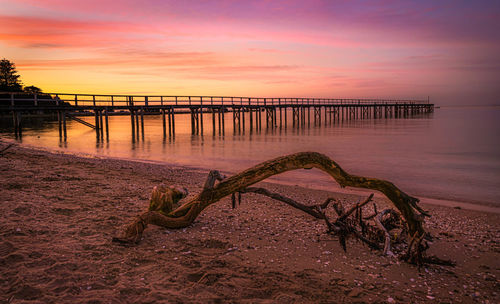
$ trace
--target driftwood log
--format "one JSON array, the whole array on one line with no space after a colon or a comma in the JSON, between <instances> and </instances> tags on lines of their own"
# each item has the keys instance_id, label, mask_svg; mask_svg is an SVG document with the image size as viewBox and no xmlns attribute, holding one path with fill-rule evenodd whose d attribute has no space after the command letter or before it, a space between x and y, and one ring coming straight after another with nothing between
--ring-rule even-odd
<instances>
[{"instance_id":1,"label":"driftwood log","mask_svg":"<svg viewBox=\"0 0 500 304\"><path fill-rule=\"evenodd\" d=\"M130 224L126 228L122 236L114 238L113 241L126 244L137 243L141 240L143 232L149 224L157 225L167 228L183 228L189 226L205 208L231 194L234 208L236 203L236 194L240 202L242 193L256 193L276 199L305 212L318 219L324 220L330 232L339 236L339 240L345 251L345 239L347 235L353 235L373 248L379 249L383 248L385 253L393 254L390 248L390 236L381 219L385 214L396 213L394 210L377 213L375 205L375 214L366 218L362 217L362 207L372 200L373 194L363 202L357 204L345 212L340 202L336 202L332 205L339 218L332 222L325 213L327 207L335 199L327 199L322 205L308 206L262 188L253 188L249 186L272 176L291 170L316 168L331 176L341 187L348 187L364 188L379 191L385 195L394 205L404 219L404 228L412 239L407 242L407 249L401 257L408 261L419 264L423 263L422 254L428 247L424 239L426 233L423 227L423 218L429 215L417 205L419 200L406 194L392 183L384 180L353 175L346 172L335 162L325 155L314 152L302 152L277 158L264 162L228 178L223 177L218 171L211 171L201 192L191 200L181 205L178 204L187 194L187 190L172 187L160 186L154 187L148 211L141 214ZM374 227L378 227L384 241L383 246L365 234ZM374 219L377 225L368 227L365 221L367 219ZM354 229L357 224L361 230Z\"/></svg>"}]
</instances>

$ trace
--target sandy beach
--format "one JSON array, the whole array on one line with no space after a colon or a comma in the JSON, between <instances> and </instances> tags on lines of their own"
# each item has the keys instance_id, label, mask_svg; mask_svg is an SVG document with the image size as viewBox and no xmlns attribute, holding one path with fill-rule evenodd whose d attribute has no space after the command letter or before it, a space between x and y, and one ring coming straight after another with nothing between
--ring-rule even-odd
<instances>
[{"instance_id":1,"label":"sandy beach","mask_svg":"<svg viewBox=\"0 0 500 304\"><path fill-rule=\"evenodd\" d=\"M126 247L110 242L135 216L146 209L152 188L161 183L186 186L192 196L201 189L208 171L114 159L85 157L56 153L15 145L0 156L0 215L0 303L299 303L499 303L500 297L500 214L426 204L421 205L433 215L426 220L426 228L435 238L428 253L456 261L456 267L431 265L421 269L380 254L353 240L348 240L347 254L341 248L336 237L326 234L325 224L279 202L253 194L245 194L241 205L232 210L230 198L226 198L205 210L191 227L177 230L149 226L140 245ZM263 187L285 194L301 202L321 202L329 196L355 203L361 198L353 194L332 193L298 187L267 183ZM385 206L388 202L377 196L376 203Z\"/></svg>"}]
</instances>

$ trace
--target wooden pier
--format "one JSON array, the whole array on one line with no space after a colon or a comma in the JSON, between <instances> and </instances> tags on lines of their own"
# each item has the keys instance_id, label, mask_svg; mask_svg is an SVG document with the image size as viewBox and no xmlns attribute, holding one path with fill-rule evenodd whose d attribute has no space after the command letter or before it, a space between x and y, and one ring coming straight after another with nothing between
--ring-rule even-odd
<instances>
[{"instance_id":1,"label":"wooden pier","mask_svg":"<svg viewBox=\"0 0 500 304\"><path fill-rule=\"evenodd\" d=\"M233 133L255 132L262 130L263 120L267 129L287 128L291 119L292 128L299 128L324 125L357 119L373 119L406 118L416 115L434 112L434 105L427 100L354 99L302 98L277 98L198 96L149 96L127 95L106 95L51 93L41 95L22 93L0 93L0 112L4 114L8 113L12 115L13 128L16 136L22 136L22 115L29 113L54 113L57 117L60 137L65 139L67 135L67 120L71 119L95 129L97 139L109 138L110 133L108 120L110 115L129 115L131 120L131 131L134 138L144 137L144 115L158 115L162 117L163 137L175 137L175 115L186 114L191 116L191 135L202 135L206 132L205 128L211 125L209 132L213 135L225 135L225 113L232 112ZM88 123L77 116L95 116L94 124ZM211 119L210 123L205 125L204 120Z\"/></svg>"}]
</instances>

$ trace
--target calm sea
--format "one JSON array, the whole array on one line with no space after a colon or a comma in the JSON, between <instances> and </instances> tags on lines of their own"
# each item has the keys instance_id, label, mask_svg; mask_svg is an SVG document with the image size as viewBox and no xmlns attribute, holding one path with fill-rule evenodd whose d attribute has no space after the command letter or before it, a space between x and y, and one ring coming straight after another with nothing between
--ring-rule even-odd
<instances>
[{"instance_id":1,"label":"calm sea","mask_svg":"<svg viewBox=\"0 0 500 304\"><path fill-rule=\"evenodd\" d=\"M232 113L226 113L226 128L224 136L212 136L211 116L205 115L205 136L194 136L190 135L190 121L188 115L176 115L176 139L163 139L161 118L156 116L146 116L144 137L132 138L129 116L110 117L110 141L96 142L95 131L76 122L69 122L67 142L60 142L56 124L48 122L33 128L25 126L22 143L73 153L81 153L132 159L154 161L205 169L218 169L231 174L274 157L301 151L317 151L328 155L347 171L355 174L386 179L393 182L406 192L415 196L500 206L500 107L442 107L429 114L407 119L372 119L351 121L324 126L312 126L301 129L294 129L291 124L286 128L267 130L264 122L262 132L249 132L233 134ZM285 173L278 181L305 186L335 189L336 185L317 170L302 170L294 173ZM3 133L4 137L14 137L9 133ZM86 118L89 122L93 122L93 118Z\"/></svg>"}]
</instances>

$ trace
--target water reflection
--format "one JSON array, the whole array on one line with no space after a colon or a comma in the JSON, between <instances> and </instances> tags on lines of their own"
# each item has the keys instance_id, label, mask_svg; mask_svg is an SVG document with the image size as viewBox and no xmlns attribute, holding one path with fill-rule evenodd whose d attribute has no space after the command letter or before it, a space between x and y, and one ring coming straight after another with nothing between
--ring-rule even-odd
<instances>
[{"instance_id":1,"label":"water reflection","mask_svg":"<svg viewBox=\"0 0 500 304\"><path fill-rule=\"evenodd\" d=\"M132 125L130 116L109 116L109 136L96 137L96 131L74 121L68 121L66 142L59 137L57 121L34 120L32 125L25 120L22 142L71 152L166 162L181 165L235 172L276 156L302 151L316 151L324 153L331 157L351 173L388 179L412 194L454 199L477 200L496 203L500 198L497 182L500 177L500 148L496 143L500 142L500 135L493 131L500 129L500 108L480 109L440 109L435 114L421 115L406 119L381 119L333 120L325 125L324 116L314 124L313 110L310 119L294 127L291 121L292 111L287 111L288 124L280 123L278 111L276 127L266 127L265 112L262 112L262 128L257 128L254 112L253 128L250 128L249 113L245 113L245 128L233 132L232 113L225 113L223 121L216 117L214 133L212 114L204 114L204 134L192 135L190 116L186 114L175 114L175 134L165 136L161 116L144 116L143 124L135 118ZM331 187L331 181L319 173L312 171L302 171L282 176L288 183ZM5 136L14 137L9 128L9 119L2 119L0 124ZM94 117L81 118L91 123Z\"/></svg>"}]
</instances>

